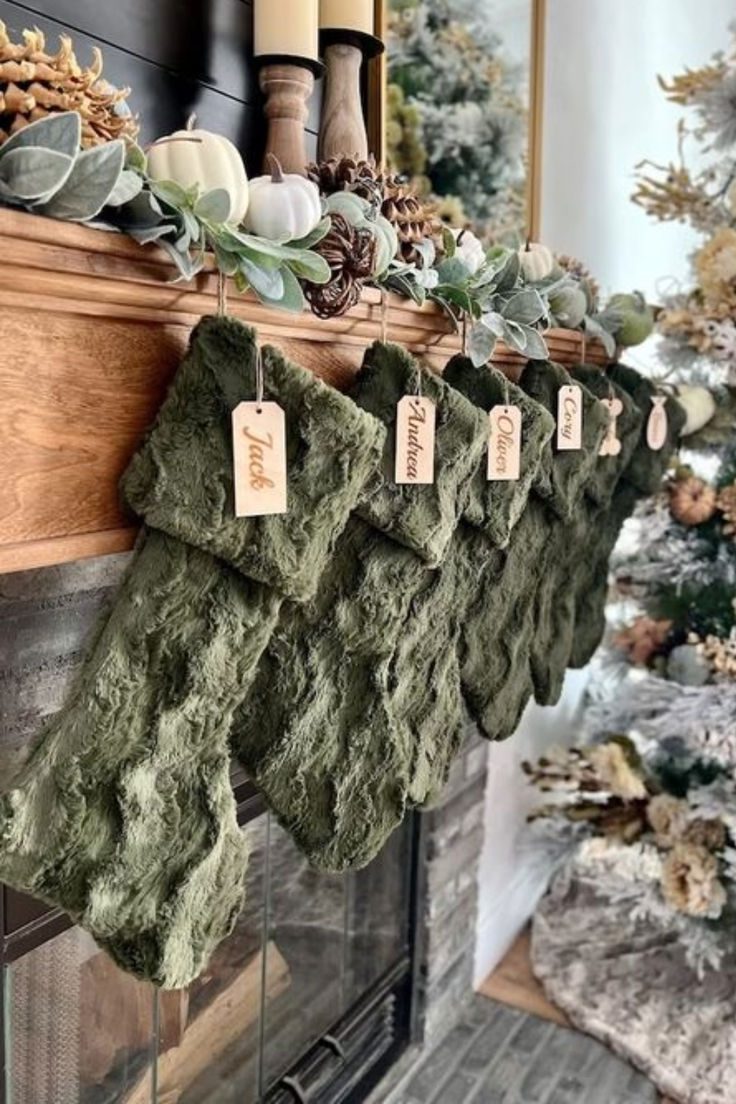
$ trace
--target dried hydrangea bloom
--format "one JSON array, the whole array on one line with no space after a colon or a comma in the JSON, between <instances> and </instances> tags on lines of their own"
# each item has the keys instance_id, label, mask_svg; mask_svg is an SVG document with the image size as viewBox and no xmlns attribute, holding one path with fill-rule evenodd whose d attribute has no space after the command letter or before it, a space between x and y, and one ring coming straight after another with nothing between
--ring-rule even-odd
<instances>
[{"instance_id":1,"label":"dried hydrangea bloom","mask_svg":"<svg viewBox=\"0 0 736 1104\"><path fill-rule=\"evenodd\" d=\"M709 919L718 919L727 901L726 891L719 879L718 860L704 847L689 843L679 843L674 847L663 864L662 887L664 898L675 910L694 917Z\"/></svg>"}]
</instances>

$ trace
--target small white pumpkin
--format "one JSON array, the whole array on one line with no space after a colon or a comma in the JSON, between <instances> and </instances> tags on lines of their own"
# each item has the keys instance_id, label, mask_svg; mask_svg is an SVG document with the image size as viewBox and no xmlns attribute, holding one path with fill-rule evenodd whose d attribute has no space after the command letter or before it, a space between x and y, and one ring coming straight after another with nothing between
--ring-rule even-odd
<instances>
[{"instance_id":1,"label":"small white pumpkin","mask_svg":"<svg viewBox=\"0 0 736 1104\"><path fill-rule=\"evenodd\" d=\"M680 432L680 437L686 437L700 430L712 419L716 412L716 402L711 392L703 387L682 384L676 388L676 394L677 400L684 410L686 415L686 421Z\"/></svg>"},{"instance_id":2,"label":"small white pumpkin","mask_svg":"<svg viewBox=\"0 0 736 1104\"><path fill-rule=\"evenodd\" d=\"M548 248L540 243L530 242L518 251L522 270L527 280L531 282L538 282L545 279L552 274L555 266L554 256Z\"/></svg>"},{"instance_id":3,"label":"small white pumpkin","mask_svg":"<svg viewBox=\"0 0 736 1104\"><path fill-rule=\"evenodd\" d=\"M319 223L323 215L318 186L299 174L284 174L274 154L268 154L268 160L272 173L251 180L250 202L246 222L247 227L251 233L269 240L284 241L300 239L308 235Z\"/></svg>"},{"instance_id":4,"label":"small white pumpkin","mask_svg":"<svg viewBox=\"0 0 736 1104\"><path fill-rule=\"evenodd\" d=\"M456 250L455 254L466 266L471 276L476 275L487 259L484 245L470 229L452 230L456 243Z\"/></svg>"},{"instance_id":5,"label":"small white pumpkin","mask_svg":"<svg viewBox=\"0 0 736 1104\"><path fill-rule=\"evenodd\" d=\"M150 177L157 181L173 181L185 188L198 186L202 194L217 189L225 190L230 200L229 223L239 224L245 216L249 203L249 184L243 160L235 145L226 137L201 129L194 129L195 116L190 116L186 128L156 141L149 149L147 170Z\"/></svg>"}]
</instances>

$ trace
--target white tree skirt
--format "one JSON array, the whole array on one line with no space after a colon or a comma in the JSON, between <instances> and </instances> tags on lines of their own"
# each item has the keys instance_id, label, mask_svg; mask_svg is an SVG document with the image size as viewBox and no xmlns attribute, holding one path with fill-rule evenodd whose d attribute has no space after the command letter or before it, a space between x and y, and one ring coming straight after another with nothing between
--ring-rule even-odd
<instances>
[{"instance_id":1,"label":"white tree skirt","mask_svg":"<svg viewBox=\"0 0 736 1104\"><path fill-rule=\"evenodd\" d=\"M607 880L605 872L582 860L559 874L539 906L533 922L532 967L550 999L567 1013L574 1025L603 1041L646 1073L661 1091L682 1104L733 1104L736 1100L736 947L726 955L719 970L708 969L701 980L687 963L681 936L665 917L639 916L631 893L621 892L621 879Z\"/></svg>"}]
</instances>

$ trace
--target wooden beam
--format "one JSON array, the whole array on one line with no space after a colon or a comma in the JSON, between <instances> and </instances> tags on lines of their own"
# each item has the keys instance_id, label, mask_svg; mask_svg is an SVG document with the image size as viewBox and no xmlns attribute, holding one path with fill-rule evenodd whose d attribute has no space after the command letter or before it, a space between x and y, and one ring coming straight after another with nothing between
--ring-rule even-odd
<instances>
[{"instance_id":1,"label":"wooden beam","mask_svg":"<svg viewBox=\"0 0 736 1104\"><path fill-rule=\"evenodd\" d=\"M134 519L125 516L118 501L117 482L160 405L187 344L189 331L203 315L217 312L217 278L211 266L188 285L171 284L172 266L163 251L139 246L122 236L0 208L0 295L3 306L3 356L0 365L0 437L3 453L0 469L0 574L128 550L135 540ZM366 345L382 336L381 294L368 288L357 306L345 316L324 322L309 312L294 316L265 307L252 296L241 296L229 289L228 312L256 328L262 341L277 344L287 356L338 388L345 388L360 366ZM439 372L462 345L448 318L431 303L423 307L389 294L386 313L386 333ZM546 334L551 356L572 365L581 358L581 335L562 330ZM526 359L499 344L493 362L511 378L518 378ZM603 347L590 341L587 360L605 363Z\"/></svg>"}]
</instances>

